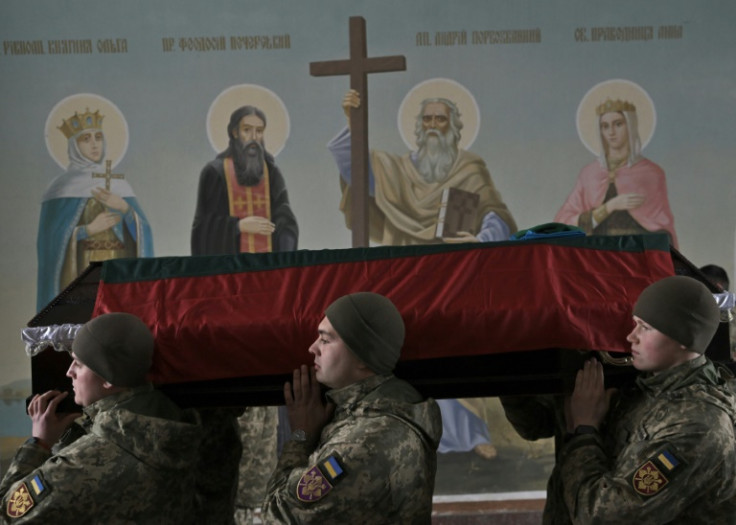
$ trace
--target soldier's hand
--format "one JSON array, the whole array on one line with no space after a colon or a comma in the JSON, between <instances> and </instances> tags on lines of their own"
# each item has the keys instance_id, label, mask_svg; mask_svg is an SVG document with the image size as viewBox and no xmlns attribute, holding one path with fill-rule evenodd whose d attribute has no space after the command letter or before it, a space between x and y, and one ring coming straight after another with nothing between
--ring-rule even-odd
<instances>
[{"instance_id":1,"label":"soldier's hand","mask_svg":"<svg viewBox=\"0 0 736 525\"><path fill-rule=\"evenodd\" d=\"M588 359L582 369L577 373L574 390L570 400L569 413L573 429L581 425L587 425L599 428L608 411L613 390L606 391L604 387L604 376L602 364L597 359Z\"/></svg>"},{"instance_id":2,"label":"soldier's hand","mask_svg":"<svg viewBox=\"0 0 736 525\"><path fill-rule=\"evenodd\" d=\"M28 413L32 421L32 435L41 440L43 444L50 447L57 442L69 425L82 414L76 413L57 413L56 409L60 402L68 396L68 392L62 392L55 390L43 393L34 395L28 407Z\"/></svg>"},{"instance_id":3,"label":"soldier's hand","mask_svg":"<svg viewBox=\"0 0 736 525\"><path fill-rule=\"evenodd\" d=\"M321 388L316 378L315 368L302 365L299 369L295 369L293 373L293 386L287 381L284 386L284 394L291 430L303 429L307 436L307 442L312 446L316 445L322 429L332 418L336 406L331 403L325 403L322 398Z\"/></svg>"}]
</instances>

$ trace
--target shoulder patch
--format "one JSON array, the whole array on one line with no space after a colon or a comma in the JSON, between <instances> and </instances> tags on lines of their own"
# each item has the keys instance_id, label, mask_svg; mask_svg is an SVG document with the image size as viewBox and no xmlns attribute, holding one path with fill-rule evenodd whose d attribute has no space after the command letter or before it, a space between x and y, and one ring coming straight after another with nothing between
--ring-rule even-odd
<instances>
[{"instance_id":1,"label":"shoulder patch","mask_svg":"<svg viewBox=\"0 0 736 525\"><path fill-rule=\"evenodd\" d=\"M37 501L44 498L50 490L50 488L48 484L39 472L39 473L33 476L29 481L29 486Z\"/></svg>"},{"instance_id":2,"label":"shoulder patch","mask_svg":"<svg viewBox=\"0 0 736 525\"><path fill-rule=\"evenodd\" d=\"M344 475L344 470L338 458L334 453L324 460L320 462L320 469L322 472L333 485L338 479Z\"/></svg>"},{"instance_id":3,"label":"shoulder patch","mask_svg":"<svg viewBox=\"0 0 736 525\"><path fill-rule=\"evenodd\" d=\"M657 452L641 465L635 471L631 476L631 482L633 490L642 497L647 498L655 495L664 489L678 472L685 462L676 455L671 449L663 448Z\"/></svg>"},{"instance_id":4,"label":"shoulder patch","mask_svg":"<svg viewBox=\"0 0 736 525\"><path fill-rule=\"evenodd\" d=\"M311 468L302 475L297 486L297 498L301 501L309 503L317 501L323 498L333 489L335 483L346 473L336 453L333 453L325 459L319 461L319 463Z\"/></svg>"},{"instance_id":5,"label":"shoulder patch","mask_svg":"<svg viewBox=\"0 0 736 525\"><path fill-rule=\"evenodd\" d=\"M301 501L309 503L317 501L321 499L329 493L333 487L325 478L320 470L317 466L314 466L303 474L298 483L296 492L297 498Z\"/></svg>"},{"instance_id":6,"label":"shoulder patch","mask_svg":"<svg viewBox=\"0 0 736 525\"><path fill-rule=\"evenodd\" d=\"M43 477L40 472L25 480L18 488L17 488L9 498L6 508L6 515L11 518L19 518L26 514L34 505L45 497L51 491L50 487Z\"/></svg>"},{"instance_id":7,"label":"shoulder patch","mask_svg":"<svg viewBox=\"0 0 736 525\"><path fill-rule=\"evenodd\" d=\"M11 518L19 518L26 514L35 504L34 500L25 482L23 482L12 494L8 500L6 511L6 515Z\"/></svg>"}]
</instances>

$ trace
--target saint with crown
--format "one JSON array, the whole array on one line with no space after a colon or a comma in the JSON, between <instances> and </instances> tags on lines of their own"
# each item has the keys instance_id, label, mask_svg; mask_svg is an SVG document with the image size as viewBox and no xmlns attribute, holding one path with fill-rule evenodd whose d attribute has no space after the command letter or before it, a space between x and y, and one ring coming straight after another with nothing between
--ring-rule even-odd
<instances>
[{"instance_id":1,"label":"saint with crown","mask_svg":"<svg viewBox=\"0 0 736 525\"><path fill-rule=\"evenodd\" d=\"M111 161L105 161L108 148L103 126L104 115L98 110L92 112L87 108L83 114L76 111L72 116L63 119L58 129L66 139L69 162L66 171L52 180L43 195L37 242L38 264L37 309L40 311L81 273L92 262L117 258L153 256L153 245L151 229L131 187L121 174L111 174Z\"/></svg>"},{"instance_id":2,"label":"saint with crown","mask_svg":"<svg viewBox=\"0 0 736 525\"><path fill-rule=\"evenodd\" d=\"M659 165L642 156L643 143L640 133L640 123L646 119L647 139L652 136L654 125L653 104L640 87L628 81L618 80L600 83L584 98L578 111L578 130L585 144L586 121L594 121L595 128L588 128L596 139L588 141L590 150L597 153L598 159L583 167L573 189L555 217L555 221L580 227L589 235L619 235L653 233L667 233L673 246L678 247L673 215L669 204L664 170ZM617 89L625 95L619 98L610 95ZM601 97L605 92L607 96L594 104L595 97ZM641 119L642 107L647 118ZM583 110L586 103L589 107L588 113ZM636 104L631 100L639 95Z\"/></svg>"}]
</instances>

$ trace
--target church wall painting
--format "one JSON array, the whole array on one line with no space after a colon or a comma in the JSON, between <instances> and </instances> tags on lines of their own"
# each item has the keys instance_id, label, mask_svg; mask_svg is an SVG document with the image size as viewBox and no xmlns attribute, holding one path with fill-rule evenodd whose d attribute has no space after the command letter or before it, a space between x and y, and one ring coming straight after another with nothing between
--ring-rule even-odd
<instances>
[{"instance_id":1,"label":"church wall painting","mask_svg":"<svg viewBox=\"0 0 736 525\"><path fill-rule=\"evenodd\" d=\"M217 154L215 160L203 167L197 192L197 205L192 226L191 255L211 255L233 253L258 253L278 251L292 251L298 248L298 224L290 205L287 186L274 158L282 149L289 135L289 114L281 99L273 92L261 86L248 84L228 87L214 99L207 113L207 133L210 143Z\"/></svg>"},{"instance_id":2,"label":"church wall painting","mask_svg":"<svg viewBox=\"0 0 736 525\"><path fill-rule=\"evenodd\" d=\"M624 79L613 79L596 84L583 98L577 110L577 126L581 141L598 158L581 170L575 186L555 217L555 221L581 227L587 234L604 235L655 233L667 233L673 246L679 248L666 187L665 174L661 167L643 156L643 150L653 137L656 125L656 113L653 101L642 87Z\"/></svg>"},{"instance_id":3,"label":"church wall painting","mask_svg":"<svg viewBox=\"0 0 736 525\"><path fill-rule=\"evenodd\" d=\"M54 106L46 119L45 137L49 154L65 171L53 179L43 194L37 241L38 270L37 291L37 310L42 309L80 274L91 262L123 257L149 257L154 255L151 228L130 184L122 173L112 173L126 155L128 144L128 128L124 116L112 102L98 95L82 93L67 97Z\"/></svg>"},{"instance_id":4,"label":"church wall painting","mask_svg":"<svg viewBox=\"0 0 736 525\"><path fill-rule=\"evenodd\" d=\"M67 169L67 138L56 128L76 113L100 110L111 174L123 174L152 233L151 254L184 256L191 252L191 234L202 167L226 148L226 125L232 106L215 119L211 109L222 96L249 87L275 94L285 109L284 125L277 125L278 113L266 107L266 146L283 174L299 229L299 249L344 248L352 244L341 206L340 173L327 145L346 123L341 102L350 85L347 77L313 77L308 73L311 62L348 57L348 19L358 14L366 19L368 56L406 56L406 70L368 75L370 149L401 155L416 148L414 129L420 101L409 98L436 80L460 86L467 95L440 93L458 103L463 122L461 147L482 159L517 229L553 221L577 183L581 169L599 155L595 107L605 101L597 99L583 112L586 96L599 86L615 82L639 86L644 102L634 99L643 152L666 173L666 195L681 251L697 264L718 263L734 274L734 219L728 212L736 196L731 158L734 117L733 68L729 67L736 44L730 24L736 7L724 0L702 6L695 2L620 2L614 6L595 2L569 1L553 5L532 0L512 2L467 0L450 6L443 2L373 2L362 7L327 0L305 3L286 0L276 6L234 1L137 3L134 9L104 0L93 10L46 1L33 5L11 0L0 27L3 43L0 66L3 89L2 114L12 126L6 126L0 159L4 223L12 226L4 236L2 327L12 338L41 305L36 296L38 265L36 245L41 229L41 198L54 176ZM539 456L534 477L510 489L493 485L492 491L543 490L551 449L515 439L494 401L468 407L485 422L500 455L491 461L471 456L442 467L470 475L468 485L450 488L446 477L437 482L445 491L487 491L485 473L514 466L505 447L518 448L523 456ZM0 385L29 377L29 366L19 341L0 352ZM113 136L115 117L131 132L123 139ZM54 110L63 100L89 97L57 114ZM47 139L62 142L56 153L47 155ZM281 148L270 134L276 130L285 136ZM252 103L250 98L237 96L237 105ZM108 171L104 160L93 172ZM610 98L628 100L616 91ZM473 110L462 97L472 97ZM511 479L506 473L492 477Z\"/></svg>"}]
</instances>

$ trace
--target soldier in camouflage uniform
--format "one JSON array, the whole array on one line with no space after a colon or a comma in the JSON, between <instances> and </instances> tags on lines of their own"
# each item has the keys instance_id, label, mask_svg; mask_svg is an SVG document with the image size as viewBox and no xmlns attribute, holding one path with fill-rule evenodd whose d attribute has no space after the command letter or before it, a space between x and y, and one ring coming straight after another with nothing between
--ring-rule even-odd
<instances>
[{"instance_id":1,"label":"soldier in camouflage uniform","mask_svg":"<svg viewBox=\"0 0 736 525\"><path fill-rule=\"evenodd\" d=\"M673 276L654 283L643 291L633 309L635 327L626 339L632 343L633 364L641 373L634 388L621 394L608 415L608 396L604 390L602 366L595 360L588 361L578 375L570 406L570 427L576 429L562 450L560 468L564 499L574 523L589 524L655 523L736 524L736 441L734 437L736 401L727 383L733 378L729 371L720 370L703 354L718 327L719 311L711 294L703 284L689 277Z\"/></svg>"},{"instance_id":2,"label":"soldier in camouflage uniform","mask_svg":"<svg viewBox=\"0 0 736 525\"><path fill-rule=\"evenodd\" d=\"M276 468L267 486L267 494L263 504L264 523L366 524L373 523L429 524L431 520L432 498L436 468L436 453L442 428L440 411L435 401L424 399L412 386L392 375L404 338L404 324L398 311L387 298L373 293L362 292L342 297L329 306L318 328L319 335L308 351L314 355L314 367L309 371L306 366L294 371L293 382L285 384L285 396L293 438L285 444ZM319 383L329 387L327 404L322 401Z\"/></svg>"},{"instance_id":3,"label":"soldier in camouflage uniform","mask_svg":"<svg viewBox=\"0 0 736 525\"><path fill-rule=\"evenodd\" d=\"M240 525L250 525L256 522L256 510L261 505L265 492L264 476L273 471L277 461L278 425L278 407L267 407L255 406L246 408L244 413L238 420L240 438L243 448L243 453L239 465L239 472L235 505L235 524Z\"/></svg>"},{"instance_id":4,"label":"soldier in camouflage uniform","mask_svg":"<svg viewBox=\"0 0 736 525\"><path fill-rule=\"evenodd\" d=\"M34 396L29 406L33 435L19 450L0 485L2 497L2 523L85 524L90 523L183 524L192 523L194 482L193 468L200 439L200 427L197 417L190 419L176 405L146 382L145 377L150 367L153 350L153 337L147 327L136 317L129 314L113 313L95 318L80 329L72 346L73 361L67 374L73 381L75 402L84 407L84 414L65 431L77 414L56 414L56 407L67 394L54 391Z\"/></svg>"}]
</instances>

